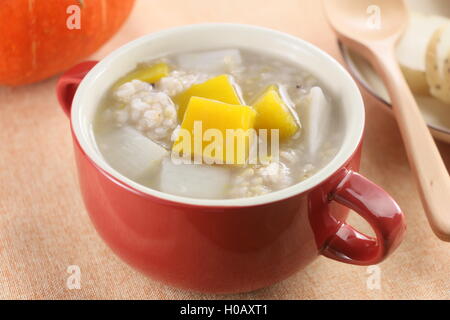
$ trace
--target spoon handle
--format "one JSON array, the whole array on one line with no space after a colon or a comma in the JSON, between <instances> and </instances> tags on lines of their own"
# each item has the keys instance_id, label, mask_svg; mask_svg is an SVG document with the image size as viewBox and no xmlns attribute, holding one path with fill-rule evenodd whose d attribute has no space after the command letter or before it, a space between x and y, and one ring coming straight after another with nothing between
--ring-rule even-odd
<instances>
[{"instance_id":1,"label":"spoon handle","mask_svg":"<svg viewBox=\"0 0 450 320\"><path fill-rule=\"evenodd\" d=\"M376 70L382 77L392 100L393 110L402 135L410 165L414 173L423 205L429 222L434 232L441 240L450 241L450 178L439 152L422 116L415 100L406 82L396 61L392 48L380 47L371 48L374 54L372 61Z\"/></svg>"}]
</instances>

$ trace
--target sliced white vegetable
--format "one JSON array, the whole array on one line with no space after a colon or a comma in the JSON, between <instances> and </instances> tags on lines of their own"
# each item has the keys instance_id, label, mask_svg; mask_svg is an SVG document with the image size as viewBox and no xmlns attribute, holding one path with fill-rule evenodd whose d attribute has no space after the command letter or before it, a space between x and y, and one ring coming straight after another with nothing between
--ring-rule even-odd
<instances>
[{"instance_id":1,"label":"sliced white vegetable","mask_svg":"<svg viewBox=\"0 0 450 320\"><path fill-rule=\"evenodd\" d=\"M447 25L443 30L440 37L439 43L437 47L437 53L438 67L441 73L449 73L449 70L446 70L446 68L445 61L449 59L450 59L450 20L448 20L449 22Z\"/></svg>"},{"instance_id":2,"label":"sliced white vegetable","mask_svg":"<svg viewBox=\"0 0 450 320\"><path fill-rule=\"evenodd\" d=\"M99 148L107 162L115 169L131 179L140 181L144 179L148 179L155 174L164 156L168 154L168 151L142 134L140 131L128 126L115 129L97 136L97 140Z\"/></svg>"},{"instance_id":3,"label":"sliced white vegetable","mask_svg":"<svg viewBox=\"0 0 450 320\"><path fill-rule=\"evenodd\" d=\"M397 46L396 51L397 58L400 64L411 69L425 72L425 61L427 45L432 35L439 27L448 22L448 20L442 17L425 15L417 13L412 13L410 19L409 25Z\"/></svg>"},{"instance_id":4,"label":"sliced white vegetable","mask_svg":"<svg viewBox=\"0 0 450 320\"><path fill-rule=\"evenodd\" d=\"M229 72L230 67L239 66L242 62L240 51L236 49L226 49L222 50L203 52L199 52L182 54L178 55L177 60L177 64L181 69L190 70L194 70L198 72L217 73Z\"/></svg>"},{"instance_id":5,"label":"sliced white vegetable","mask_svg":"<svg viewBox=\"0 0 450 320\"><path fill-rule=\"evenodd\" d=\"M241 104L245 105L245 101L243 97L243 93L241 88L232 75L227 75L228 78L236 93L238 97Z\"/></svg>"},{"instance_id":6,"label":"sliced white vegetable","mask_svg":"<svg viewBox=\"0 0 450 320\"><path fill-rule=\"evenodd\" d=\"M304 132L307 149L312 160L316 157L320 148L330 134L330 118L331 112L329 104L321 88L319 87L313 87L310 91L310 97L309 95L310 102L303 111L302 119L302 123L304 127Z\"/></svg>"},{"instance_id":7,"label":"sliced white vegetable","mask_svg":"<svg viewBox=\"0 0 450 320\"><path fill-rule=\"evenodd\" d=\"M429 95L429 86L427 81L425 72L426 68L426 54L427 46L433 34L437 29L448 21L447 19L437 16L425 15L417 13L412 13L410 19L409 25L397 46L396 51L396 55L404 76L409 86L414 93L421 95Z\"/></svg>"},{"instance_id":8,"label":"sliced white vegetable","mask_svg":"<svg viewBox=\"0 0 450 320\"><path fill-rule=\"evenodd\" d=\"M450 24L447 24L438 29L433 35L428 45L426 60L426 77L430 90L431 95L445 103L450 105L450 52L447 51L447 58L444 56L442 47L448 49L450 40L448 38L450 35ZM442 54L442 57L438 56Z\"/></svg>"},{"instance_id":9,"label":"sliced white vegetable","mask_svg":"<svg viewBox=\"0 0 450 320\"><path fill-rule=\"evenodd\" d=\"M299 128L302 128L301 123L295 108L295 105L289 95L286 86L278 84L278 91L282 100L288 108Z\"/></svg>"},{"instance_id":10,"label":"sliced white vegetable","mask_svg":"<svg viewBox=\"0 0 450 320\"><path fill-rule=\"evenodd\" d=\"M162 167L160 175L159 190L168 193L181 196L197 198L212 199L222 199L226 197L227 190L229 186L230 175L230 171L226 168L211 166L204 164L176 164L169 158L165 158L162 162Z\"/></svg>"}]
</instances>

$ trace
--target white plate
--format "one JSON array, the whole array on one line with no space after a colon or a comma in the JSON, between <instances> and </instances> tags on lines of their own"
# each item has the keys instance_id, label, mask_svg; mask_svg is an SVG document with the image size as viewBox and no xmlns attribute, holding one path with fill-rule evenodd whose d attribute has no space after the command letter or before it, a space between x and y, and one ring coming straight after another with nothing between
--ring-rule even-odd
<instances>
[{"instance_id":1,"label":"white plate","mask_svg":"<svg viewBox=\"0 0 450 320\"><path fill-rule=\"evenodd\" d=\"M356 53L351 51L340 43L340 49L344 59L348 65L351 72L358 81L373 95L385 104L390 107L390 99L383 83L369 63L363 58ZM416 95L416 100L423 115L429 127L432 134L435 138L445 142L450 143L450 106L443 103L436 99L429 96L420 96ZM412 11L427 13L450 17L450 1L446 0L408 0L407 3Z\"/></svg>"}]
</instances>

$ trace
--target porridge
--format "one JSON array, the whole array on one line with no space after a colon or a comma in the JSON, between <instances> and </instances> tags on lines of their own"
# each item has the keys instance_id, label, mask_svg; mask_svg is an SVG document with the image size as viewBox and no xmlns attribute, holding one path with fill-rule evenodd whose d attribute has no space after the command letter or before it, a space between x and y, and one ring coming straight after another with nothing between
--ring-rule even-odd
<instances>
[{"instance_id":1,"label":"porridge","mask_svg":"<svg viewBox=\"0 0 450 320\"><path fill-rule=\"evenodd\" d=\"M167 193L196 198L217 199L252 197L283 189L310 177L328 163L336 155L340 142L338 112L332 106L330 99L313 76L290 61L244 49L225 49L178 54L138 64L137 68L117 81L106 94L96 116L94 132L99 150L111 167L133 180L148 187ZM245 132L242 149L238 144L228 144L228 134L230 129L240 133ZM198 144L195 140L197 125L206 130ZM204 162L191 161L199 156ZM265 147L266 153L262 154L260 145ZM207 140L208 129L211 134ZM186 133L194 135L187 138Z\"/></svg>"}]
</instances>

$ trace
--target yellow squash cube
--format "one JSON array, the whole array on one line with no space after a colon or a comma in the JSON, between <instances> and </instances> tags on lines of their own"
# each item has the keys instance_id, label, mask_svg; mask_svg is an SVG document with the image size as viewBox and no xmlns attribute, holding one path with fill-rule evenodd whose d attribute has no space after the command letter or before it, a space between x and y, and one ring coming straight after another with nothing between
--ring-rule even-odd
<instances>
[{"instance_id":1,"label":"yellow squash cube","mask_svg":"<svg viewBox=\"0 0 450 320\"><path fill-rule=\"evenodd\" d=\"M295 134L300 128L300 124L286 102L282 98L276 85L272 85L257 99L253 106L257 113L255 121L255 129L267 129L270 136L270 129L279 129L279 136L281 141L289 138Z\"/></svg>"},{"instance_id":2,"label":"yellow squash cube","mask_svg":"<svg viewBox=\"0 0 450 320\"><path fill-rule=\"evenodd\" d=\"M178 137L174 144L172 151L178 155L199 158L204 160L208 163L225 164L243 164L247 161L250 146L254 132L253 127L256 115L256 112L250 106L237 105L229 104L209 99L194 96L190 99L181 125L181 129ZM213 142L217 146L213 149ZM231 133L229 129L234 129Z\"/></svg>"},{"instance_id":3,"label":"yellow squash cube","mask_svg":"<svg viewBox=\"0 0 450 320\"><path fill-rule=\"evenodd\" d=\"M114 86L116 88L127 82L134 80L139 80L150 83L154 83L161 79L169 74L169 66L165 63L159 63L149 66L141 66L136 69L118 80Z\"/></svg>"},{"instance_id":4,"label":"yellow squash cube","mask_svg":"<svg viewBox=\"0 0 450 320\"><path fill-rule=\"evenodd\" d=\"M179 120L182 121L187 106L191 97L196 96L219 101L230 104L237 105L242 104L241 98L235 88L232 81L229 76L224 74L210 79L202 83L193 85L190 88L178 95L173 99L178 106L178 112Z\"/></svg>"}]
</instances>

